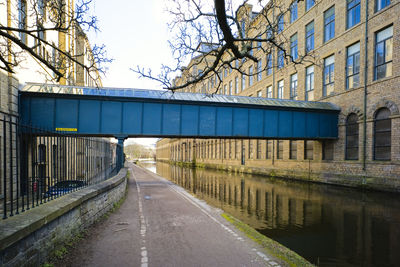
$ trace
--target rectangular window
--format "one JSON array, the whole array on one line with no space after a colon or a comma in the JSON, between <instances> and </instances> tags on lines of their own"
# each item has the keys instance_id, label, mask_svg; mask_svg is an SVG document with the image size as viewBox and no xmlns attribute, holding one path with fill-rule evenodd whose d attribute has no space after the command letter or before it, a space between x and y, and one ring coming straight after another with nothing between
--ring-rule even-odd
<instances>
[{"instance_id":1,"label":"rectangular window","mask_svg":"<svg viewBox=\"0 0 400 267\"><path fill-rule=\"evenodd\" d=\"M292 59L292 60L296 60L298 57L298 42L297 33L292 36L291 35L290 42L290 51Z\"/></svg>"},{"instance_id":2,"label":"rectangular window","mask_svg":"<svg viewBox=\"0 0 400 267\"><path fill-rule=\"evenodd\" d=\"M266 65L267 63L266 69L267 75L271 75L272 73L272 54L268 54L267 57L267 61Z\"/></svg>"},{"instance_id":3,"label":"rectangular window","mask_svg":"<svg viewBox=\"0 0 400 267\"><path fill-rule=\"evenodd\" d=\"M272 140L267 140L266 143L266 159L271 159L272 155Z\"/></svg>"},{"instance_id":4,"label":"rectangular window","mask_svg":"<svg viewBox=\"0 0 400 267\"><path fill-rule=\"evenodd\" d=\"M284 89L284 80L280 80L279 82L278 80L278 93L277 98L279 99L283 99Z\"/></svg>"},{"instance_id":5,"label":"rectangular window","mask_svg":"<svg viewBox=\"0 0 400 267\"><path fill-rule=\"evenodd\" d=\"M326 42L331 39L335 36L335 8L334 6L324 12L324 42Z\"/></svg>"},{"instance_id":6,"label":"rectangular window","mask_svg":"<svg viewBox=\"0 0 400 267\"><path fill-rule=\"evenodd\" d=\"M375 57L375 62L374 73L375 79L380 79L386 77L392 76L392 62L393 40L393 25L387 28L376 33Z\"/></svg>"},{"instance_id":7,"label":"rectangular window","mask_svg":"<svg viewBox=\"0 0 400 267\"><path fill-rule=\"evenodd\" d=\"M290 141L290 156L289 154L290 159L297 159L297 142L295 141Z\"/></svg>"},{"instance_id":8,"label":"rectangular window","mask_svg":"<svg viewBox=\"0 0 400 267\"><path fill-rule=\"evenodd\" d=\"M272 86L273 85L267 87L266 97L268 98L272 98L273 97Z\"/></svg>"},{"instance_id":9,"label":"rectangular window","mask_svg":"<svg viewBox=\"0 0 400 267\"><path fill-rule=\"evenodd\" d=\"M229 81L229 95L232 95L232 81Z\"/></svg>"},{"instance_id":10,"label":"rectangular window","mask_svg":"<svg viewBox=\"0 0 400 267\"><path fill-rule=\"evenodd\" d=\"M314 100L314 66L310 66L306 68L306 95L305 99L306 101L310 101Z\"/></svg>"},{"instance_id":11,"label":"rectangular window","mask_svg":"<svg viewBox=\"0 0 400 267\"><path fill-rule=\"evenodd\" d=\"M242 74L242 80L241 78L242 82L242 86L241 84L242 88L242 92L244 90L246 85L245 86L246 78L244 74Z\"/></svg>"},{"instance_id":12,"label":"rectangular window","mask_svg":"<svg viewBox=\"0 0 400 267\"><path fill-rule=\"evenodd\" d=\"M323 160L333 160L334 150L334 146L332 141L324 141L323 144Z\"/></svg>"},{"instance_id":13,"label":"rectangular window","mask_svg":"<svg viewBox=\"0 0 400 267\"><path fill-rule=\"evenodd\" d=\"M235 94L238 94L239 92L239 84L238 77L235 77Z\"/></svg>"},{"instance_id":14,"label":"rectangular window","mask_svg":"<svg viewBox=\"0 0 400 267\"><path fill-rule=\"evenodd\" d=\"M223 94L226 95L227 95L227 86L225 83L224 88Z\"/></svg>"},{"instance_id":15,"label":"rectangular window","mask_svg":"<svg viewBox=\"0 0 400 267\"><path fill-rule=\"evenodd\" d=\"M280 16L279 14L278 21L278 25L277 32L278 34L282 32L284 29L284 16L282 13Z\"/></svg>"},{"instance_id":16,"label":"rectangular window","mask_svg":"<svg viewBox=\"0 0 400 267\"><path fill-rule=\"evenodd\" d=\"M259 59L257 63L257 81L261 81L262 79L262 59Z\"/></svg>"},{"instance_id":17,"label":"rectangular window","mask_svg":"<svg viewBox=\"0 0 400 267\"><path fill-rule=\"evenodd\" d=\"M306 54L314 49L314 21L313 21L306 25L306 41L305 39L306 45Z\"/></svg>"},{"instance_id":18,"label":"rectangular window","mask_svg":"<svg viewBox=\"0 0 400 267\"><path fill-rule=\"evenodd\" d=\"M256 157L257 159L261 159L261 140L256 140L256 144L257 148Z\"/></svg>"},{"instance_id":19,"label":"rectangular window","mask_svg":"<svg viewBox=\"0 0 400 267\"><path fill-rule=\"evenodd\" d=\"M298 12L297 1L295 1L291 4L290 9L290 23L293 23L296 19L297 21L298 16Z\"/></svg>"},{"instance_id":20,"label":"rectangular window","mask_svg":"<svg viewBox=\"0 0 400 267\"><path fill-rule=\"evenodd\" d=\"M262 91L260 90L258 91L257 92L257 97L262 97Z\"/></svg>"},{"instance_id":21,"label":"rectangular window","mask_svg":"<svg viewBox=\"0 0 400 267\"><path fill-rule=\"evenodd\" d=\"M249 69L249 76L248 83L249 81L249 86L252 86L253 84L253 66L250 66Z\"/></svg>"},{"instance_id":22,"label":"rectangular window","mask_svg":"<svg viewBox=\"0 0 400 267\"><path fill-rule=\"evenodd\" d=\"M290 92L290 99L295 100L297 100L297 90L298 80L297 75L298 77L297 73L291 75Z\"/></svg>"},{"instance_id":23,"label":"rectangular window","mask_svg":"<svg viewBox=\"0 0 400 267\"><path fill-rule=\"evenodd\" d=\"M277 62L277 68L280 69L284 67L284 51L280 49L278 49Z\"/></svg>"},{"instance_id":24,"label":"rectangular window","mask_svg":"<svg viewBox=\"0 0 400 267\"><path fill-rule=\"evenodd\" d=\"M323 95L326 96L332 94L334 90L334 57L333 55L329 57L324 59L324 63L323 82Z\"/></svg>"},{"instance_id":25,"label":"rectangular window","mask_svg":"<svg viewBox=\"0 0 400 267\"><path fill-rule=\"evenodd\" d=\"M277 159L283 159L283 140L278 140L277 143Z\"/></svg>"},{"instance_id":26,"label":"rectangular window","mask_svg":"<svg viewBox=\"0 0 400 267\"><path fill-rule=\"evenodd\" d=\"M304 142L304 159L313 160L314 144L314 142L309 140L308 140Z\"/></svg>"},{"instance_id":27,"label":"rectangular window","mask_svg":"<svg viewBox=\"0 0 400 267\"><path fill-rule=\"evenodd\" d=\"M360 22L360 0L347 0L347 30Z\"/></svg>"},{"instance_id":28,"label":"rectangular window","mask_svg":"<svg viewBox=\"0 0 400 267\"><path fill-rule=\"evenodd\" d=\"M226 68L224 68L224 77L227 77L228 73L228 69Z\"/></svg>"},{"instance_id":29,"label":"rectangular window","mask_svg":"<svg viewBox=\"0 0 400 267\"><path fill-rule=\"evenodd\" d=\"M390 0L376 0L376 11L378 11L384 8L389 5L390 5L391 1L390 3Z\"/></svg>"},{"instance_id":30,"label":"rectangular window","mask_svg":"<svg viewBox=\"0 0 400 267\"><path fill-rule=\"evenodd\" d=\"M359 42L351 46L347 47L346 71L346 88L349 89L355 88L359 87L360 83L359 77L360 67L360 44Z\"/></svg>"},{"instance_id":31,"label":"rectangular window","mask_svg":"<svg viewBox=\"0 0 400 267\"><path fill-rule=\"evenodd\" d=\"M18 9L19 23L18 25L20 30L26 30L27 28L27 5L26 0L20 0L18 3ZM25 45L27 41L26 34L27 33L21 32L19 34L21 40Z\"/></svg>"},{"instance_id":32,"label":"rectangular window","mask_svg":"<svg viewBox=\"0 0 400 267\"><path fill-rule=\"evenodd\" d=\"M237 58L235 61L235 68L237 69L239 66L239 61Z\"/></svg>"},{"instance_id":33,"label":"rectangular window","mask_svg":"<svg viewBox=\"0 0 400 267\"><path fill-rule=\"evenodd\" d=\"M313 5L314 7L315 1L315 0L306 0L305 7L306 7L306 11L308 11Z\"/></svg>"}]
</instances>

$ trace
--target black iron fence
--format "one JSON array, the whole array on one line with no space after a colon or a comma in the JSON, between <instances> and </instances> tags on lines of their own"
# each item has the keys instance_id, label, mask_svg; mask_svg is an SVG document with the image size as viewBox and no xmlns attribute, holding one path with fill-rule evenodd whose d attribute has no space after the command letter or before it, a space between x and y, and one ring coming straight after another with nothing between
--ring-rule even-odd
<instances>
[{"instance_id":1,"label":"black iron fence","mask_svg":"<svg viewBox=\"0 0 400 267\"><path fill-rule=\"evenodd\" d=\"M110 177L116 170L116 150L117 144L112 143L107 139L88 137L79 137L36 128L18 123L18 117L7 114L0 113L0 205L0 210L3 215L3 219L20 213L57 198L63 195L80 189L92 184L98 183Z\"/></svg>"}]
</instances>

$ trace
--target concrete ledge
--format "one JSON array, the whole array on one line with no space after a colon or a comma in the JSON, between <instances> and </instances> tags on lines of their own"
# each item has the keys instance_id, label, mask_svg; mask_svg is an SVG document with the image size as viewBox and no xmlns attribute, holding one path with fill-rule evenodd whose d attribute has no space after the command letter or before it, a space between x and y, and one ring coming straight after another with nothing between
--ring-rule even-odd
<instances>
[{"instance_id":1,"label":"concrete ledge","mask_svg":"<svg viewBox=\"0 0 400 267\"><path fill-rule=\"evenodd\" d=\"M123 168L117 175L105 181L66 195L14 216L0 222L0 265L7 264L12 257L6 257L11 247L17 246L20 241L30 236L44 228L64 215L68 215L70 211L77 210L72 221L77 224L68 229L83 228L95 220L90 217L97 217L106 212L113 203L120 199L125 191L125 186L124 189L117 187L123 183L126 184L127 169ZM114 193L109 201L107 194L117 188L119 188L118 192ZM98 199L100 196L104 207L97 207ZM74 218L82 214L87 218ZM40 238L46 238L46 230ZM58 234L54 234L59 239L63 239ZM90 209L97 209L90 214ZM82 207L83 204L88 205L88 207ZM18 250L16 254L23 251ZM52 232L50 228L47 232ZM57 224L61 224L59 221Z\"/></svg>"}]
</instances>

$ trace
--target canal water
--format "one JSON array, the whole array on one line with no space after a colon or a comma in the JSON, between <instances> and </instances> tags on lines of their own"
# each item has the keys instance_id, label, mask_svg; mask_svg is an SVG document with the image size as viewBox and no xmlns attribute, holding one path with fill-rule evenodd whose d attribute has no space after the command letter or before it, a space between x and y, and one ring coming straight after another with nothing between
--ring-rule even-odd
<instances>
[{"instance_id":1,"label":"canal water","mask_svg":"<svg viewBox=\"0 0 400 267\"><path fill-rule=\"evenodd\" d=\"M238 174L211 170L180 167L158 162L147 163L146 167L161 176L183 187L198 198L231 214L251 226L264 235L275 240L296 252L314 264L320 266L400 266L400 195L380 192L364 192L357 190L338 186L314 184L246 174Z\"/></svg>"}]
</instances>

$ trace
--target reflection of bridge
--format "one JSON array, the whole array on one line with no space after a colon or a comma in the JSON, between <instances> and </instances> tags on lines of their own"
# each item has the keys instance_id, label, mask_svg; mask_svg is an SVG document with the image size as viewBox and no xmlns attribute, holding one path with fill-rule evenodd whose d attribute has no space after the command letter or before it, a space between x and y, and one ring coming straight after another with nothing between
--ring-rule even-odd
<instances>
[{"instance_id":1,"label":"reflection of bridge","mask_svg":"<svg viewBox=\"0 0 400 267\"><path fill-rule=\"evenodd\" d=\"M203 94L181 93L174 93L167 91L128 89L104 89L38 84L31 84L24 87L20 95L21 120L23 124L70 133L75 135L92 136L116 137L121 145L127 137L184 137L207 138L248 138L271 139L334 139L338 137L337 129L339 108L330 103L297 101L236 96L215 95L211 97ZM121 163L123 150L119 154Z\"/></svg>"}]
</instances>

